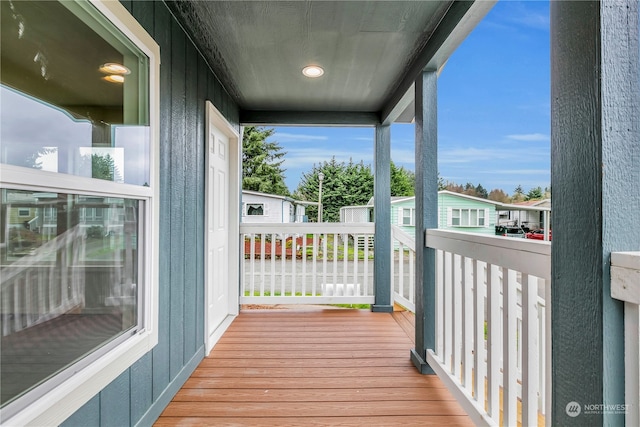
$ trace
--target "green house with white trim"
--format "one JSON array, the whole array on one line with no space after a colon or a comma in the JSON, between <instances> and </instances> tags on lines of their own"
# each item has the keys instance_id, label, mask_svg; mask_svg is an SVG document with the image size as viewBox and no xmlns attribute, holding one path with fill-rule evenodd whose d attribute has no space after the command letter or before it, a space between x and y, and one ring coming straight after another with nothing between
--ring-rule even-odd
<instances>
[{"instance_id":1,"label":"green house with white trim","mask_svg":"<svg viewBox=\"0 0 640 427\"><path fill-rule=\"evenodd\" d=\"M497 209L504 209L504 204L494 201L453 192L441 189L438 193L438 228L469 232L495 235L495 225L497 225ZM415 234L415 196L396 196L390 198L390 212L391 224L395 225L411 235ZM341 222L374 222L373 207L373 198L364 206L350 206L341 208L340 213Z\"/></svg>"}]
</instances>

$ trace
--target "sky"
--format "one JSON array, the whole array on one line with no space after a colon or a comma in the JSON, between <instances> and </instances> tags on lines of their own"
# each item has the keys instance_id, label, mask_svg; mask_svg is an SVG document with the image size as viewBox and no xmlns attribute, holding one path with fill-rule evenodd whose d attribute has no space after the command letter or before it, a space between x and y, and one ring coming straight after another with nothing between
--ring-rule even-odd
<instances>
[{"instance_id":1,"label":"sky","mask_svg":"<svg viewBox=\"0 0 640 427\"><path fill-rule=\"evenodd\" d=\"M511 195L519 184L525 191L538 186L544 188L550 186L550 74L549 1L521 1L503 0L498 2L449 59L438 80L438 162L440 176L447 182L480 184L489 191L495 188L500 189ZM286 183L290 191L295 191L303 173L311 170L315 164L331 160L361 162L372 165L374 128L312 127L277 127L270 140L277 141L286 153L284 164ZM413 124L393 124L391 130L391 157L396 165L415 171L414 156L415 130Z\"/></svg>"}]
</instances>

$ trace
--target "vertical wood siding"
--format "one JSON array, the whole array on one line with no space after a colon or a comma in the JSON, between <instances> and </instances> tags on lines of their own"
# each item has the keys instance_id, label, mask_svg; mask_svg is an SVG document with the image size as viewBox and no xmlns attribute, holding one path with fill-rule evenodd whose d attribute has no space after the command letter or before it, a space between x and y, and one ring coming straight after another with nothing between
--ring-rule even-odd
<instances>
[{"instance_id":1,"label":"vertical wood siding","mask_svg":"<svg viewBox=\"0 0 640 427\"><path fill-rule=\"evenodd\" d=\"M62 424L68 426L115 426L148 424L154 420L204 354L204 244L205 100L211 100L233 126L239 129L239 113L238 108L163 2L153 1L120 1L154 38L161 48L160 86L160 178L159 343L152 351L143 357Z\"/></svg>"}]
</instances>

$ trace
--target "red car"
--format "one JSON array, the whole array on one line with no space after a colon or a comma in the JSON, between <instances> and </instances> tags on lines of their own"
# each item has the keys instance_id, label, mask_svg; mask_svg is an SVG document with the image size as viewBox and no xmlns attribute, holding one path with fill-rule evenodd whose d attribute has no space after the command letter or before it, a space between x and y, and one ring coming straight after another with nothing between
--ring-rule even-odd
<instances>
[{"instance_id":1,"label":"red car","mask_svg":"<svg viewBox=\"0 0 640 427\"><path fill-rule=\"evenodd\" d=\"M526 233L525 237L529 239L544 240L544 231L543 229L539 229L537 230L531 231L527 233ZM549 234L549 240L553 239L552 238L552 232L550 229Z\"/></svg>"}]
</instances>

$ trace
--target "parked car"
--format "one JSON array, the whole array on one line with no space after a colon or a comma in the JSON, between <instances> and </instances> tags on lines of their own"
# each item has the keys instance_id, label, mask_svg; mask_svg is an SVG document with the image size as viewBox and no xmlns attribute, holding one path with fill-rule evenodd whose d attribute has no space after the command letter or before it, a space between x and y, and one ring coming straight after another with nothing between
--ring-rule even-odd
<instances>
[{"instance_id":1,"label":"parked car","mask_svg":"<svg viewBox=\"0 0 640 427\"><path fill-rule=\"evenodd\" d=\"M496 226L496 232L495 234L500 236L520 238L525 238L526 230L520 227L508 226Z\"/></svg>"},{"instance_id":2,"label":"parked car","mask_svg":"<svg viewBox=\"0 0 640 427\"><path fill-rule=\"evenodd\" d=\"M543 229L539 229L526 233L525 237L529 239L544 240L544 231ZM551 240L552 236L552 230L549 230L549 240Z\"/></svg>"}]
</instances>

